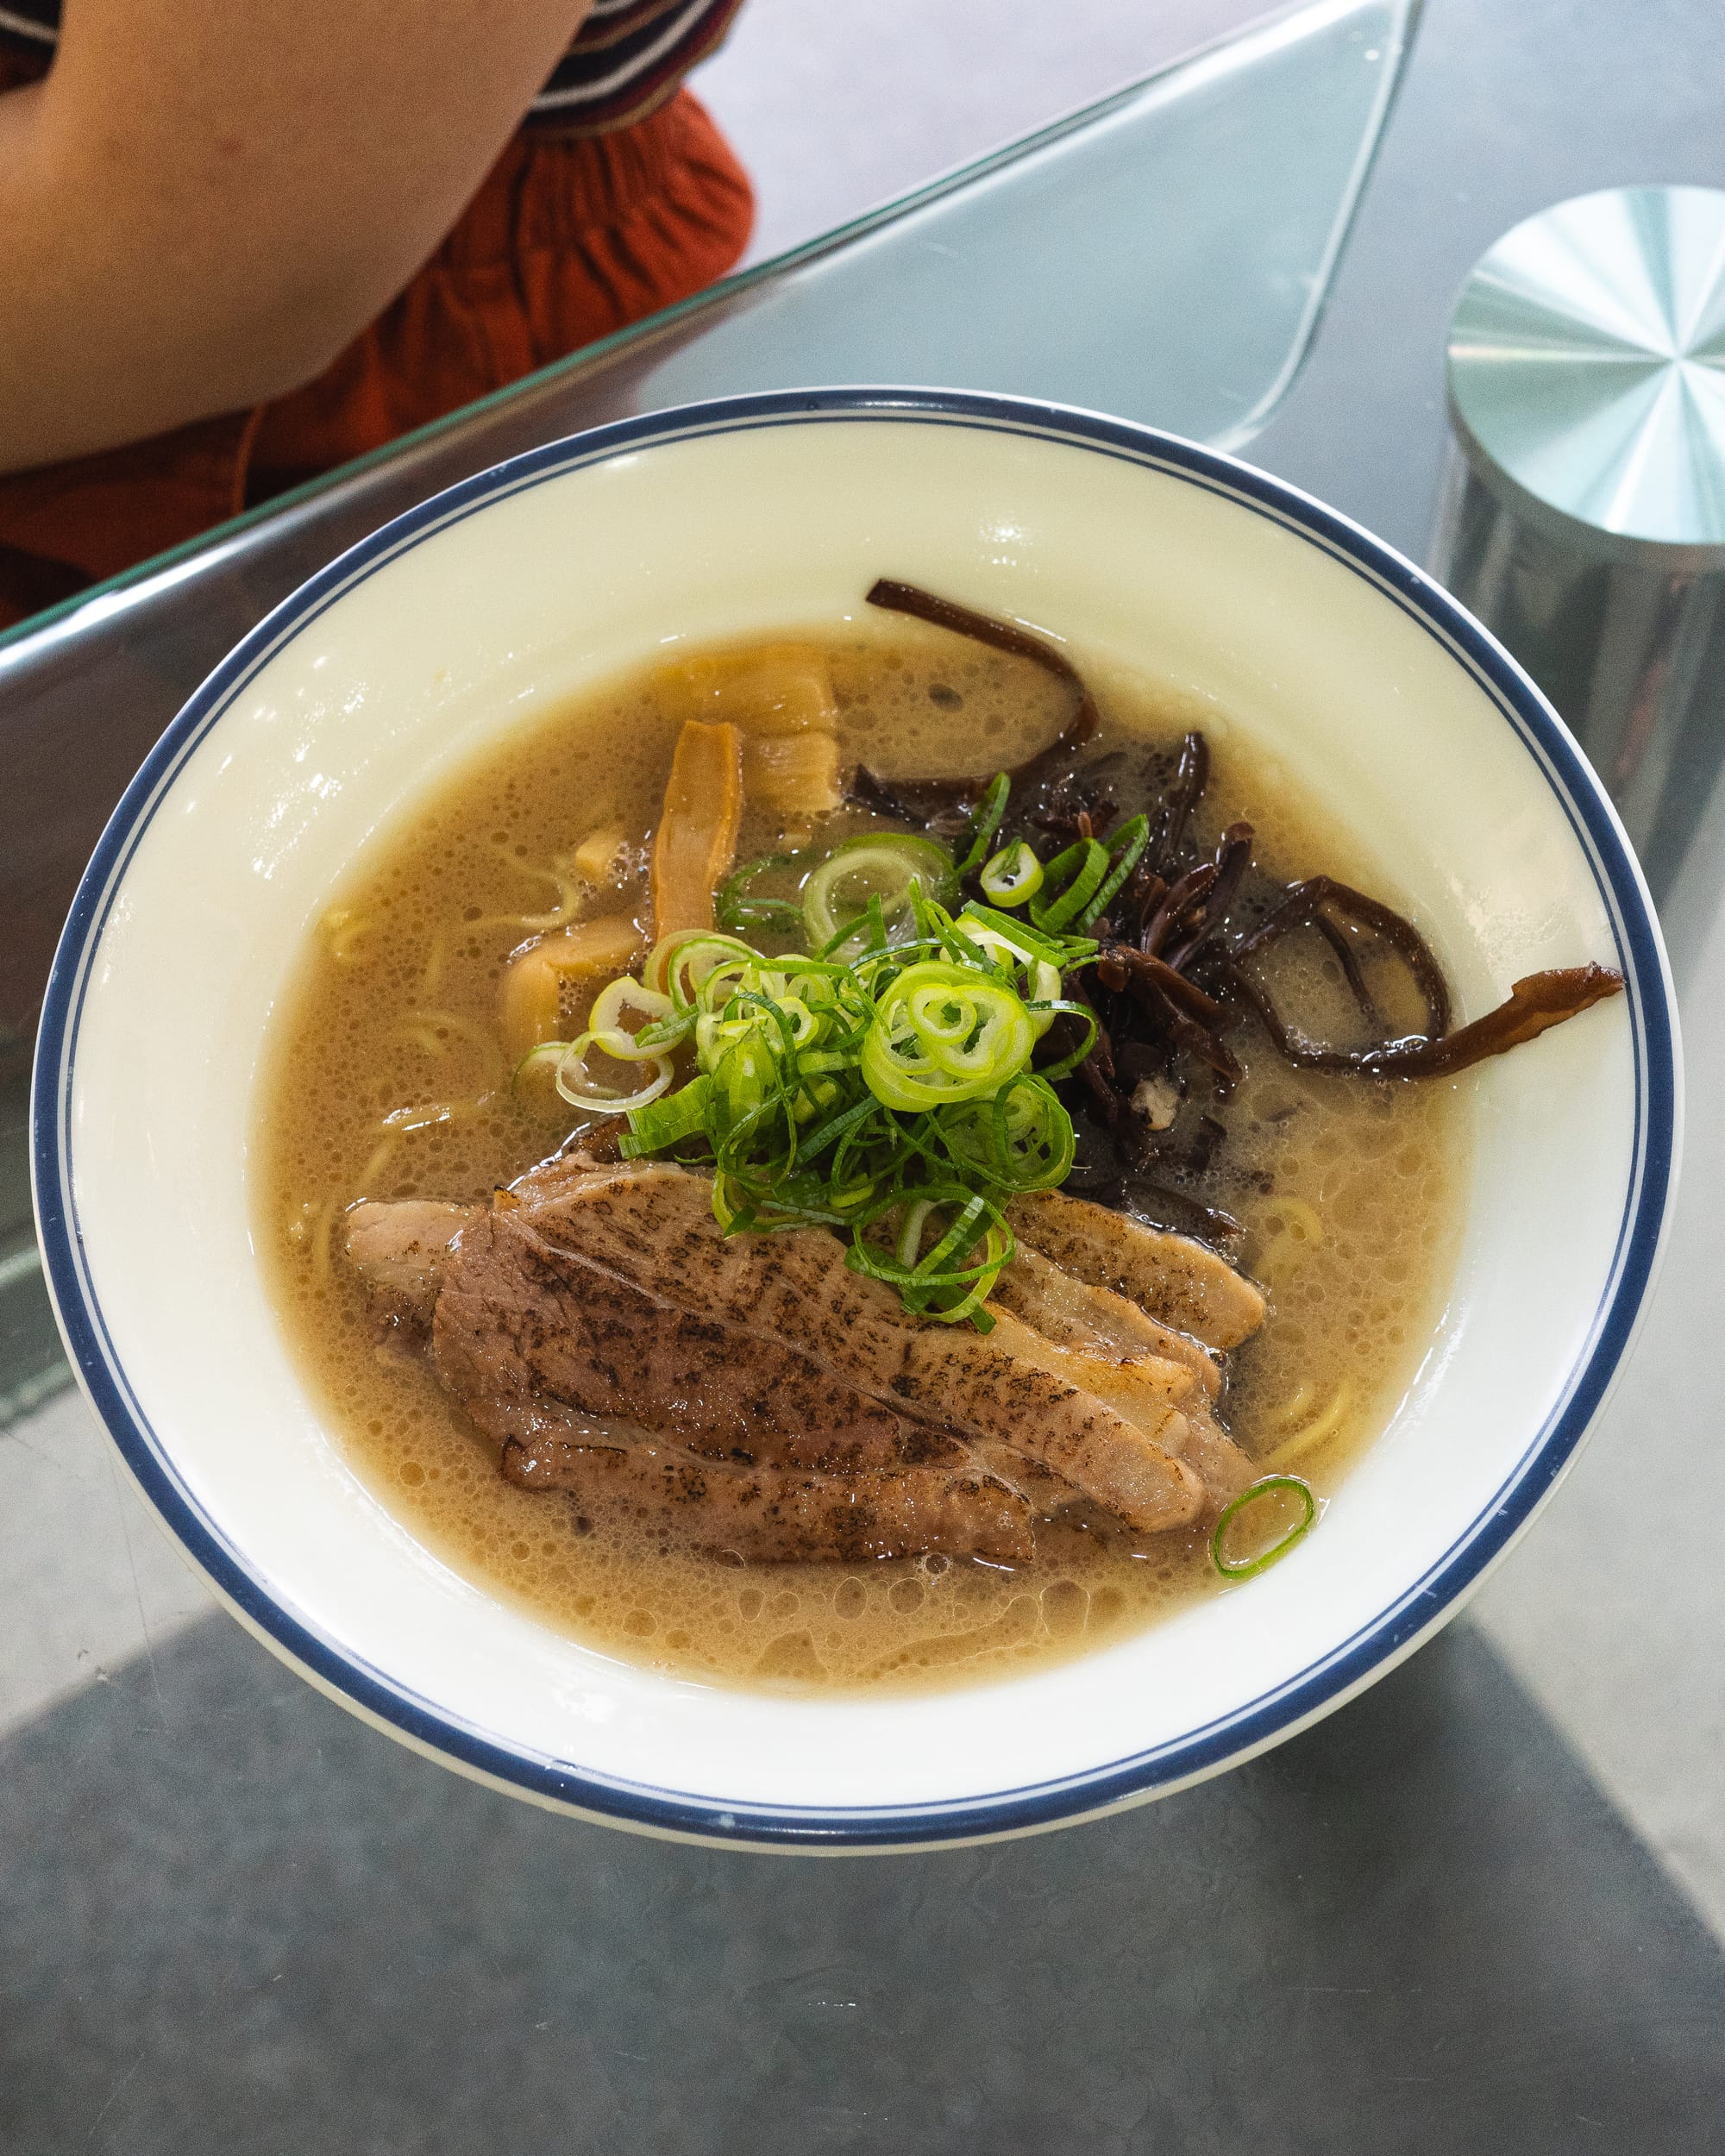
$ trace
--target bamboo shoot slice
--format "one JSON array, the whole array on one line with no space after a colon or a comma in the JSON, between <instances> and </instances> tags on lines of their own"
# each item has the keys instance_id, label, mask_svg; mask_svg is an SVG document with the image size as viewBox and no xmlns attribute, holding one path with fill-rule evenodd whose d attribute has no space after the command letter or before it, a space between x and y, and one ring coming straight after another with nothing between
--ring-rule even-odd
<instances>
[{"instance_id":1,"label":"bamboo shoot slice","mask_svg":"<svg viewBox=\"0 0 1725 2156\"><path fill-rule=\"evenodd\" d=\"M660 706L674 719L735 724L747 734L765 736L837 731L837 708L825 656L816 648L794 645L767 645L739 652L685 661L663 667L655 677Z\"/></svg>"},{"instance_id":2,"label":"bamboo shoot slice","mask_svg":"<svg viewBox=\"0 0 1725 2156\"><path fill-rule=\"evenodd\" d=\"M743 756L743 783L747 798L782 814L809 817L827 813L838 807L842 797L838 781L838 749L832 735L812 730L780 736L744 736Z\"/></svg>"},{"instance_id":3,"label":"bamboo shoot slice","mask_svg":"<svg viewBox=\"0 0 1725 2156\"><path fill-rule=\"evenodd\" d=\"M653 850L650 879L655 937L690 930L710 930L714 924L714 895L733 866L743 802L741 737L735 725L688 720L680 734Z\"/></svg>"},{"instance_id":4,"label":"bamboo shoot slice","mask_svg":"<svg viewBox=\"0 0 1725 2156\"><path fill-rule=\"evenodd\" d=\"M505 970L499 991L499 1024L505 1050L512 1068L535 1046L559 1037L562 987L566 981L589 978L603 983L625 970L645 949L644 939L634 921L620 916L596 918L545 937L519 954Z\"/></svg>"}]
</instances>

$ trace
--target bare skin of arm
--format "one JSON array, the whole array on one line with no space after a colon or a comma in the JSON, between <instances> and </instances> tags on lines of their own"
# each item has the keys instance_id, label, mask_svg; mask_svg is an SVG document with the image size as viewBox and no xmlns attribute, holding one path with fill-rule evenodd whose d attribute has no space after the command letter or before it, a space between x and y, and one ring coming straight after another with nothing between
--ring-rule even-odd
<instances>
[{"instance_id":1,"label":"bare skin of arm","mask_svg":"<svg viewBox=\"0 0 1725 2156\"><path fill-rule=\"evenodd\" d=\"M0 471L13 471L99 450L279 396L315 376L398 291L455 223L587 9L584 0L66 0L59 54L44 83L0 97Z\"/></svg>"}]
</instances>

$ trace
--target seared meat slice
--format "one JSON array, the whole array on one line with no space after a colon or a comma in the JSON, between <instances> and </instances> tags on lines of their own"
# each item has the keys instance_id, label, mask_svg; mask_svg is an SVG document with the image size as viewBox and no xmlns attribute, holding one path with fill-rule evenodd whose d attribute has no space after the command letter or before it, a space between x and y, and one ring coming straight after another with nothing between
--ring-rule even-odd
<instances>
[{"instance_id":1,"label":"seared meat slice","mask_svg":"<svg viewBox=\"0 0 1725 2156\"><path fill-rule=\"evenodd\" d=\"M483 1213L480 1206L420 1200L365 1201L352 1207L346 1216L348 1256L367 1276L379 1305L389 1313L423 1325L430 1325L443 1269L460 1231Z\"/></svg>"},{"instance_id":2,"label":"seared meat slice","mask_svg":"<svg viewBox=\"0 0 1725 2156\"><path fill-rule=\"evenodd\" d=\"M997 1336L1005 1333L1000 1344L1064 1377L1104 1402L1155 1440L1176 1451L1188 1470L1196 1475L1212 1507L1217 1508L1253 1477L1252 1463L1218 1425L1191 1369L1161 1357L1142 1354L1123 1360L1103 1344L1101 1353L1059 1345L1003 1312L997 1319ZM1170 1437L1171 1410L1177 1406L1183 1435Z\"/></svg>"},{"instance_id":3,"label":"seared meat slice","mask_svg":"<svg viewBox=\"0 0 1725 2156\"><path fill-rule=\"evenodd\" d=\"M1166 1449L1183 1451L1184 1433L1173 1426L1196 1387L1193 1374L1180 1365L1154 1356L1124 1357L1113 1352L1096 1353L1058 1344L1004 1310L998 1313L991 1341L1008 1355L1030 1363L1114 1407L1122 1417Z\"/></svg>"},{"instance_id":4,"label":"seared meat slice","mask_svg":"<svg viewBox=\"0 0 1725 2156\"><path fill-rule=\"evenodd\" d=\"M1255 1478L1259 1471L1249 1455L1229 1437L1208 1408L1189 1407L1185 1413L1189 1432L1182 1458L1202 1481L1212 1508L1217 1510Z\"/></svg>"},{"instance_id":5,"label":"seared meat slice","mask_svg":"<svg viewBox=\"0 0 1725 2156\"><path fill-rule=\"evenodd\" d=\"M525 1442L505 1441L501 1471L523 1489L569 1491L586 1509L622 1507L681 1527L690 1539L749 1559L860 1561L912 1555L932 1549L1003 1563L1024 1562L1032 1555L1030 1510L1024 1498L999 1479L975 1467L959 1473L921 1467L846 1476L720 1464L668 1446L582 1444L549 1432Z\"/></svg>"},{"instance_id":6,"label":"seared meat slice","mask_svg":"<svg viewBox=\"0 0 1725 2156\"><path fill-rule=\"evenodd\" d=\"M1206 1397L1214 1400L1220 1391L1220 1372L1213 1355L1201 1342L1157 1320L1119 1294L1088 1283L1060 1269L1028 1245L1022 1243L988 1298L991 1309L1009 1312L1055 1344L1113 1359L1126 1359L1148 1354L1179 1363L1192 1372Z\"/></svg>"},{"instance_id":7,"label":"seared meat slice","mask_svg":"<svg viewBox=\"0 0 1725 2156\"><path fill-rule=\"evenodd\" d=\"M486 1213L486 1204L414 1200L360 1201L345 1213L347 1256L367 1277L376 1306L386 1314L429 1327L443 1274L462 1228ZM582 1147L555 1157L536 1172L543 1176L561 1176L571 1181L616 1164L615 1131L627 1127L619 1118L589 1131ZM516 1202L511 1192L495 1193L495 1203L505 1209Z\"/></svg>"},{"instance_id":8,"label":"seared meat slice","mask_svg":"<svg viewBox=\"0 0 1725 2156\"><path fill-rule=\"evenodd\" d=\"M680 1168L656 1165L574 1176L558 1166L522 1180L509 1219L555 1248L674 1308L737 1328L762 1341L796 1341L800 1351L862 1392L908 1416L973 1437L1000 1441L1049 1466L1134 1525L1148 1531L1187 1523L1204 1502L1202 1483L1176 1457L1187 1436L1183 1417L1170 1405L1156 1437L1037 1359L1008 1352L988 1336L910 1318L890 1289L849 1269L838 1238L819 1228L724 1238L712 1217L709 1181Z\"/></svg>"},{"instance_id":9,"label":"seared meat slice","mask_svg":"<svg viewBox=\"0 0 1725 2156\"><path fill-rule=\"evenodd\" d=\"M674 1525L691 1511L697 1475L735 1521L722 1544L748 1552L841 1556L860 1533L908 1548L1005 1548L1031 1514L1084 1495L1145 1532L1186 1525L1242 1488L1254 1470L1210 1413L1220 1373L1206 1347L1105 1285L1074 1275L1033 1246L1051 1240L1093 1272L1110 1265L1144 1285L1148 1266L1164 1309L1228 1332L1262 1300L1200 1246L1150 1232L1076 1200L1060 1211L1034 1205L1019 1256L990 1299L997 1323L988 1337L908 1317L893 1292L849 1270L838 1240L820 1229L725 1238L712 1219L708 1180L667 1163L612 1166L577 1155L547 1163L486 1206L362 1203L348 1215L348 1247L390 1314L429 1329L438 1372L530 1487L568 1487L656 1507Z\"/></svg>"},{"instance_id":10,"label":"seared meat slice","mask_svg":"<svg viewBox=\"0 0 1725 2156\"><path fill-rule=\"evenodd\" d=\"M1072 1359L1064 1366L1072 1379L1135 1420L1134 1400L1176 1401L1188 1426L1181 1458L1199 1476L1213 1508L1217 1509L1251 1482L1257 1471L1249 1456L1231 1439L1215 1419L1213 1407L1220 1390L1220 1372L1214 1357L1201 1343L1151 1319L1118 1294L1077 1280L1035 1251L1022 1246L989 1299L992 1309L1009 1312ZM1170 1387L1170 1365L1187 1374L1187 1389Z\"/></svg>"},{"instance_id":11,"label":"seared meat slice","mask_svg":"<svg viewBox=\"0 0 1725 2156\"><path fill-rule=\"evenodd\" d=\"M673 1435L675 1442L718 1457L837 1472L901 1466L966 1466L969 1454L954 1436L907 1420L779 1339L768 1340L667 1304L548 1244L536 1232L527 1206L483 1212L467 1224L445 1260L431 1336L436 1370L481 1428L498 1440L521 1435L524 1418L536 1423L558 1407Z\"/></svg>"},{"instance_id":12,"label":"seared meat slice","mask_svg":"<svg viewBox=\"0 0 1725 2156\"><path fill-rule=\"evenodd\" d=\"M1127 1397L1106 1397L1082 1383L1081 1357L1057 1360L1066 1353L1003 1314L994 1334L982 1339L972 1332L928 1326L906 1359L925 1395L950 1400L969 1435L1010 1447L1148 1532L1184 1525L1196 1516L1205 1499L1201 1479L1181 1460L1188 1433L1185 1417L1168 1401L1147 1401L1125 1375L1133 1365L1101 1365ZM999 1454L989 1455L991 1464L1006 1470Z\"/></svg>"},{"instance_id":13,"label":"seared meat slice","mask_svg":"<svg viewBox=\"0 0 1725 2156\"><path fill-rule=\"evenodd\" d=\"M1007 1216L1015 1236L1080 1281L1115 1291L1164 1323L1221 1351L1233 1346L1257 1329L1266 1313L1262 1293L1211 1250L1189 1238L1149 1228L1129 1217L1084 1200L1051 1191L1024 1195L1012 1202Z\"/></svg>"}]
</instances>

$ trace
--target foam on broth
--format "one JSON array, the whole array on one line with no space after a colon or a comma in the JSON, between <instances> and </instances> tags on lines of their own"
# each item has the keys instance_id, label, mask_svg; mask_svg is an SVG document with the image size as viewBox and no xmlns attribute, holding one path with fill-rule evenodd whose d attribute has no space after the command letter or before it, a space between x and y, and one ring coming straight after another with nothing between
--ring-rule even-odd
<instances>
[{"instance_id":1,"label":"foam on broth","mask_svg":"<svg viewBox=\"0 0 1725 2156\"><path fill-rule=\"evenodd\" d=\"M610 886L580 894L583 913L632 910L644 900L644 862L675 735L643 673L595 692L509 736L379 839L336 896L276 1021L259 1107L258 1232L290 1341L353 1467L382 1501L457 1571L598 1650L705 1680L750 1685L891 1688L976 1682L1074 1654L1140 1628L1192 1596L1225 1590L1199 1532L1101 1540L1075 1526L1038 1526L1036 1563L1016 1570L933 1556L868 1565L743 1565L662 1545L642 1529L601 1520L580 1532L572 1499L523 1491L501 1480L492 1451L423 1366L380 1355L362 1286L340 1257L340 1211L361 1197L480 1198L556 1148L570 1127L561 1103L511 1096L493 1032L503 963L573 893L555 869L591 832L613 828L625 837ZM1432 1342L1453 1266L1468 1148L1468 1083L1378 1085L1290 1069L1251 1033L1244 1080L1223 1114L1228 1135L1203 1194L1246 1224L1244 1265L1270 1289L1273 1313L1259 1335L1233 1356L1223 1420L1254 1457L1296 1469L1323 1497L1389 1415ZM992 771L1033 752L1060 728L1065 692L1024 664L913 625L862 624L828 640L845 755L899 777ZM1168 741L1200 724L1214 752L1200 838L1242 816L1257 827L1258 860L1280 878L1330 872L1396 901L1377 865L1218 715L1120 674L1094 673L1106 738ZM738 859L806 837L750 814Z\"/></svg>"}]
</instances>

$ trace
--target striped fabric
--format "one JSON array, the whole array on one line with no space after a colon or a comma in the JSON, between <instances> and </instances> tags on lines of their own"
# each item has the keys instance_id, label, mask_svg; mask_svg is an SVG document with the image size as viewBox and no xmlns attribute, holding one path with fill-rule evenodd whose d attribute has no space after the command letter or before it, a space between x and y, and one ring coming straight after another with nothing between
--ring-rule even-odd
<instances>
[{"instance_id":1,"label":"striped fabric","mask_svg":"<svg viewBox=\"0 0 1725 2156\"><path fill-rule=\"evenodd\" d=\"M623 127L650 112L673 93L687 72L718 47L742 3L742 0L597 0L563 58L530 108L529 118L571 132L596 134ZM60 0L0 0L0 38L50 52L58 37Z\"/></svg>"}]
</instances>

